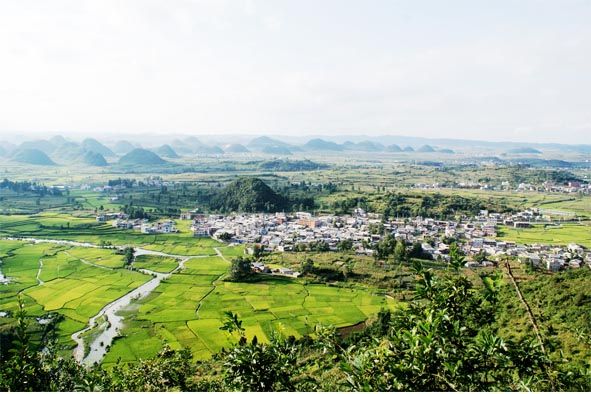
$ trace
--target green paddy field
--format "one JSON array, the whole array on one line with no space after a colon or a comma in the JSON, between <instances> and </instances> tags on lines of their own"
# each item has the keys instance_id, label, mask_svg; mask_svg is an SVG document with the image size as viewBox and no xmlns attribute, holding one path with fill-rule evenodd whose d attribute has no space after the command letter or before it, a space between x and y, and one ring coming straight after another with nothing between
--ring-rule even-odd
<instances>
[{"instance_id":1,"label":"green paddy field","mask_svg":"<svg viewBox=\"0 0 591 394\"><path fill-rule=\"evenodd\" d=\"M570 243L581 245L591 249L591 226L587 223L565 223L565 224L545 226L546 225L536 225L532 228L520 229L504 226L500 227L499 238L504 240L512 241L523 244L537 244L566 245Z\"/></svg>"},{"instance_id":2,"label":"green paddy field","mask_svg":"<svg viewBox=\"0 0 591 394\"><path fill-rule=\"evenodd\" d=\"M0 216L0 236L73 241L97 244L102 241L117 246L128 245L165 253L172 256L141 255L133 264L131 269L125 267L124 257L113 248L96 248L19 240L0 239L0 269L12 281L0 287L0 311L13 312L17 309L17 298L21 297L30 315L40 317L59 313L55 330L63 354L70 353L75 344L70 336L86 327L89 319L97 314L103 307L150 280L153 276L137 271L142 268L161 273L175 272L166 279L148 296L134 302L122 313L126 318L121 337L116 339L103 361L107 365L119 360L131 362L153 356L166 344L174 348L190 348L197 359L209 358L213 354L232 345L236 339L220 329L225 310L239 314L248 337L266 341L274 332L298 337L311 332L317 323L329 324L339 327L350 326L366 320L383 308L396 305L381 290L363 286L348 288L308 283L299 279L262 275L255 282L237 283L225 281L231 259L244 253L243 246L227 246L215 240L193 238L188 231L188 223L178 222L181 233L164 235L144 235L137 232L116 229L105 223L97 223L93 218L51 213L30 216L22 215ZM180 261L187 258L183 269L174 272ZM10 324L10 318L1 318L0 324Z\"/></svg>"}]
</instances>

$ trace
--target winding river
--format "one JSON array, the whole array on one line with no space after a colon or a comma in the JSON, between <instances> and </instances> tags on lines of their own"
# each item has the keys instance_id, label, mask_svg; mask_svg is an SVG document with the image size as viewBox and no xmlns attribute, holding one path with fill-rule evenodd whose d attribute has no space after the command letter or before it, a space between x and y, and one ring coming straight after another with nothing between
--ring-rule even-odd
<instances>
[{"instance_id":1,"label":"winding river","mask_svg":"<svg viewBox=\"0 0 591 394\"><path fill-rule=\"evenodd\" d=\"M115 338L120 335L121 330L124 325L124 317L117 314L127 307L134 301L144 298L160 285L161 281L169 277L175 272L184 268L185 262L194 257L184 257L179 263L176 269L168 273L160 273L145 269L140 269L139 271L146 274L152 275L154 278L116 300L107 305L96 315L90 318L87 327L75 333L70 337L78 344L73 353L75 359L79 362L88 365L99 363L107 353L109 347ZM89 353L85 356L84 340L81 336L98 325L97 320L104 316L107 322L105 327L89 346ZM136 257L143 254L148 254L172 257L180 257L178 256L163 254L142 249L136 249Z\"/></svg>"},{"instance_id":2,"label":"winding river","mask_svg":"<svg viewBox=\"0 0 591 394\"><path fill-rule=\"evenodd\" d=\"M98 364L103 359L114 340L120 333L124 325L124 317L117 314L126 308L134 301L144 298L160 285L161 281L169 277L174 273L183 269L186 262L194 258L203 258L209 256L182 256L134 247L136 257L142 255L152 255L175 258L179 261L177 267L169 273L160 273L145 269L137 270L145 274L153 276L153 279L106 305L94 316L90 318L86 327L70 336L77 344L73 352L74 360L86 365ZM95 248L100 248L94 244L74 241L30 238L11 238L2 239L28 241L36 243L49 243L72 246ZM96 327L101 316L105 318L104 327L89 346L89 351L86 355L83 334ZM38 277L42 267L41 260L38 274Z\"/></svg>"},{"instance_id":3,"label":"winding river","mask_svg":"<svg viewBox=\"0 0 591 394\"><path fill-rule=\"evenodd\" d=\"M6 277L4 275L0 270L0 284L7 284L9 283L9 279ZM1 259L0 261L0 267L1 269Z\"/></svg>"},{"instance_id":4,"label":"winding river","mask_svg":"<svg viewBox=\"0 0 591 394\"><path fill-rule=\"evenodd\" d=\"M2 261L0 258L0 285L5 284L6 284L10 283L10 279L3 274L2 269Z\"/></svg>"}]
</instances>

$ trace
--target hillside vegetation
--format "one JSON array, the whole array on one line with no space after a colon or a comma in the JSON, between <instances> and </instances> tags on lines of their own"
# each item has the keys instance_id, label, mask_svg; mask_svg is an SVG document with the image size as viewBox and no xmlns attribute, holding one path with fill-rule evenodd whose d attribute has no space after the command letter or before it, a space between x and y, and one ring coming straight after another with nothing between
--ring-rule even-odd
<instances>
[{"instance_id":1,"label":"hillside vegetation","mask_svg":"<svg viewBox=\"0 0 591 394\"><path fill-rule=\"evenodd\" d=\"M165 144L153 150L154 152L160 156L170 158L178 158L180 157L173 148L169 145Z\"/></svg>"},{"instance_id":2,"label":"hillside vegetation","mask_svg":"<svg viewBox=\"0 0 591 394\"><path fill-rule=\"evenodd\" d=\"M588 360L575 366L563 358L551 358L530 331L518 339L507 337L494 324L496 312L504 301L500 296L504 285L498 273L483 274L476 284L457 271L436 272L414 264L415 286L413 299L404 307L382 311L359 332L340 336L332 326L316 325L314 333L298 339L276 332L267 343L247 339L240 314L226 311L224 323L216 328L234 338L234 345L207 361L194 363L190 350L174 350L166 348L153 358L132 364L118 363L108 368L97 366L88 368L78 365L71 359L61 359L50 347L42 354L30 341L31 323L23 309L16 313L14 328L4 334L3 356L0 360L0 389L7 391L75 391L297 391L587 391L591 389L591 369Z\"/></svg>"},{"instance_id":3,"label":"hillside vegetation","mask_svg":"<svg viewBox=\"0 0 591 394\"><path fill-rule=\"evenodd\" d=\"M126 165L159 165L166 164L166 161L159 156L153 152L144 149L136 148L119 159L119 164Z\"/></svg>"},{"instance_id":4,"label":"hillside vegetation","mask_svg":"<svg viewBox=\"0 0 591 394\"><path fill-rule=\"evenodd\" d=\"M56 165L49 157L46 153L38 149L27 148L18 150L12 157L13 160L19 162L23 163L36 165L51 166Z\"/></svg>"},{"instance_id":5,"label":"hillside vegetation","mask_svg":"<svg viewBox=\"0 0 591 394\"><path fill-rule=\"evenodd\" d=\"M108 165L108 164L104 157L99 153L88 151L83 154L82 158L82 162L86 164L87 165L92 166L103 167Z\"/></svg>"},{"instance_id":6,"label":"hillside vegetation","mask_svg":"<svg viewBox=\"0 0 591 394\"><path fill-rule=\"evenodd\" d=\"M277 193L261 180L257 178L239 178L229 184L223 189L215 195L210 204L213 209L223 211L262 212L275 212L285 210L288 206L288 200L283 196Z\"/></svg>"},{"instance_id":7,"label":"hillside vegetation","mask_svg":"<svg viewBox=\"0 0 591 394\"><path fill-rule=\"evenodd\" d=\"M100 154L106 157L110 157L115 156L114 152L100 142L95 139L91 138L86 138L81 144L82 148L87 151L92 151Z\"/></svg>"}]
</instances>

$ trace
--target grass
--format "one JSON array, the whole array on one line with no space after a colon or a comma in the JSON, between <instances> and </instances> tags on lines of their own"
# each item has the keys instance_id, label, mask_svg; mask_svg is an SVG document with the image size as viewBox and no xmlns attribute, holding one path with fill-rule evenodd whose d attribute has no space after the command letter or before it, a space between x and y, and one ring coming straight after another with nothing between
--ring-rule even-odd
<instances>
[{"instance_id":1,"label":"grass","mask_svg":"<svg viewBox=\"0 0 591 394\"><path fill-rule=\"evenodd\" d=\"M204 359L235 342L236 338L218 329L223 325L224 312L229 310L238 314L243 323L247 337L267 341L273 332L299 337L311 331L317 323L329 324L341 327L355 324L377 313L381 308L394 306L395 302L365 288L341 288L270 276L260 277L260 281L249 283L237 283L220 280L228 270L228 263L219 257L190 259L185 270L164 281L151 295L142 300L127 322L122 338L116 340L104 361L107 365L120 359L130 361L154 355L165 343L174 348L187 347L191 349L196 359ZM146 331L152 340L139 352L133 349L134 344L146 339Z\"/></svg>"},{"instance_id":2,"label":"grass","mask_svg":"<svg viewBox=\"0 0 591 394\"><path fill-rule=\"evenodd\" d=\"M184 255L215 255L214 247L223 246L223 244L210 238L194 238L189 230L175 234L166 234L148 235L136 231L116 229L107 223L99 223L92 217L82 217L65 214L53 213L52 212L34 215L12 215L8 216L0 215L0 236L28 237L32 238L68 240L98 244L102 241L109 242L118 246L128 245L141 246L147 249L171 254Z\"/></svg>"},{"instance_id":3,"label":"grass","mask_svg":"<svg viewBox=\"0 0 591 394\"><path fill-rule=\"evenodd\" d=\"M89 318L95 315L106 305L148 281L151 277L129 270L103 266L98 267L82 262L81 258L112 265L120 256L114 255L113 251L107 250L63 246L43 243L35 244L18 241L0 241L0 254L2 261L2 270L11 279L11 283L0 287L0 310L15 312L17 308L17 295L23 298L28 313L34 316L41 316L51 312L57 312L65 318L58 323L57 335L63 347L71 347L73 343L70 339L70 335L86 326Z\"/></svg>"},{"instance_id":4,"label":"grass","mask_svg":"<svg viewBox=\"0 0 591 394\"><path fill-rule=\"evenodd\" d=\"M382 308L394 305L394 301L365 288L341 288L270 276L259 277L260 281L249 283L237 283L222 281L229 267L227 260L217 256L208 256L219 243L214 240L185 237L185 250L204 250L203 256L188 260L183 270L164 280L154 292L124 313L127 317L123 338L116 340L104 361L107 365L120 360L132 361L153 356L167 343L174 348L189 347L197 359L209 358L223 347L229 347L237 339L218 329L222 324L224 311L230 310L240 315L248 337L266 341L274 331L298 337L310 332L317 323L330 324L339 327L351 325L367 319ZM121 268L123 259L112 250L31 243L16 241L1 241L0 254L4 256L3 271L18 280L3 288L0 310L12 310L16 308L15 295L20 292L24 296L31 314L40 316L49 312L57 312L65 317L58 326L57 334L65 348L71 346L70 334L84 328L89 317L95 315L105 305L148 280L147 276ZM136 268L145 268L161 272L170 272L178 265L177 259L159 256L143 255L134 264ZM220 246L219 250L227 259L244 254L244 246ZM37 279L40 259L44 263L38 278L46 283L39 285ZM172 244L167 248L172 251L177 245Z\"/></svg>"},{"instance_id":5,"label":"grass","mask_svg":"<svg viewBox=\"0 0 591 394\"><path fill-rule=\"evenodd\" d=\"M310 254L302 253L276 254L266 257L267 263L296 267L310 255L318 267L333 266L336 261L350 261L357 276L363 277L367 286L340 287L269 276L252 283L236 283L223 281L230 263L215 255L215 247L228 259L244 254L244 246L227 246L214 240L193 238L183 221L178 225L182 233L167 235L148 235L114 229L91 218L55 213L28 216L0 216L0 231L6 235L16 235L95 242L105 240L117 245L133 245L174 254L203 256L187 261L185 269L164 280L156 290L124 313L127 317L123 336L114 342L104 361L110 365L119 359L130 362L153 356L166 344L177 349L188 347L197 359L207 359L222 348L231 346L238 338L218 329L224 320L223 311L233 311L239 315L248 337L266 341L275 332L298 337L307 334L319 323L343 327L355 324L375 314L383 307L395 307L397 302L372 289L396 282L398 273L386 270L376 271L372 259L347 254L323 253ZM147 276L124 269L122 257L111 250L9 241L0 241L0 254L3 258L3 272L17 280L0 289L0 310L14 310L16 306L15 295L21 292L31 314L40 316L49 312L57 312L64 316L56 331L63 347L71 347L70 335L84 327L89 317L95 315L105 305L148 280ZM518 239L523 243L538 242L563 244L575 241L586 246L591 245L590 227L566 224L562 228L514 230L507 228L500 234L503 239ZM178 264L177 259L158 256L140 256L133 266L165 273L173 270ZM44 262L39 277L45 284L38 286L39 259Z\"/></svg>"},{"instance_id":6,"label":"grass","mask_svg":"<svg viewBox=\"0 0 591 394\"><path fill-rule=\"evenodd\" d=\"M109 268L121 268L125 265L124 256L115 253L109 249L87 248L72 248L67 252L71 256L97 265Z\"/></svg>"},{"instance_id":7,"label":"grass","mask_svg":"<svg viewBox=\"0 0 591 394\"><path fill-rule=\"evenodd\" d=\"M175 269L178 265L179 261L177 259L163 256L151 255L140 255L134 260L133 266L138 269L146 269L162 273L168 273Z\"/></svg>"},{"instance_id":8,"label":"grass","mask_svg":"<svg viewBox=\"0 0 591 394\"><path fill-rule=\"evenodd\" d=\"M532 244L537 243L541 244L564 245L571 243L575 243L587 247L591 247L591 226L584 224L569 224L571 223L557 226L551 226L537 225L532 228L522 229L517 229L504 226L500 228L499 235L499 239L516 242L524 244Z\"/></svg>"}]
</instances>

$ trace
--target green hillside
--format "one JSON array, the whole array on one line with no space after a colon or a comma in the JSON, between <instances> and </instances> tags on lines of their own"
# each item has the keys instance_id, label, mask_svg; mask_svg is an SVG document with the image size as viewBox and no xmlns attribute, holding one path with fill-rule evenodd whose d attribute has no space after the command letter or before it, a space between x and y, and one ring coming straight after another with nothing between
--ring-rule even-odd
<instances>
[{"instance_id":1,"label":"green hillside","mask_svg":"<svg viewBox=\"0 0 591 394\"><path fill-rule=\"evenodd\" d=\"M137 148L120 158L118 163L124 165L162 165L168 163L159 156L153 152L143 149Z\"/></svg>"},{"instance_id":2,"label":"green hillside","mask_svg":"<svg viewBox=\"0 0 591 394\"><path fill-rule=\"evenodd\" d=\"M86 151L82 157L82 162L87 165L92 166L103 167L108 165L108 164L104 157L99 153L94 152L90 151Z\"/></svg>"},{"instance_id":3,"label":"green hillside","mask_svg":"<svg viewBox=\"0 0 591 394\"><path fill-rule=\"evenodd\" d=\"M100 154L106 157L112 157L116 154L110 149L95 139L91 138L88 138L83 141L81 145L84 150L88 151L92 151Z\"/></svg>"},{"instance_id":4,"label":"green hillside","mask_svg":"<svg viewBox=\"0 0 591 394\"><path fill-rule=\"evenodd\" d=\"M79 159L85 152L83 148L79 144L72 142L67 142L57 147L52 156L58 158L58 160L69 161L73 161Z\"/></svg>"},{"instance_id":5,"label":"green hillside","mask_svg":"<svg viewBox=\"0 0 591 394\"><path fill-rule=\"evenodd\" d=\"M248 148L256 150L261 150L266 147L275 146L279 146L288 148L290 146L282 141L265 136L261 136L253 139L247 144Z\"/></svg>"},{"instance_id":6,"label":"green hillside","mask_svg":"<svg viewBox=\"0 0 591 394\"><path fill-rule=\"evenodd\" d=\"M239 178L229 184L216 195L212 198L211 205L213 209L228 211L261 212L262 211L269 212L282 211L288 206L288 202L286 198L277 193L264 182L257 178Z\"/></svg>"},{"instance_id":7,"label":"green hillside","mask_svg":"<svg viewBox=\"0 0 591 394\"><path fill-rule=\"evenodd\" d=\"M24 150L33 149L41 151L48 155L53 153L56 147L53 143L48 140L35 140L33 141L26 141L20 144L18 148L20 150Z\"/></svg>"},{"instance_id":8,"label":"green hillside","mask_svg":"<svg viewBox=\"0 0 591 394\"><path fill-rule=\"evenodd\" d=\"M402 152L402 150L399 145L395 144L394 144L387 146L386 150L390 152Z\"/></svg>"},{"instance_id":9,"label":"green hillside","mask_svg":"<svg viewBox=\"0 0 591 394\"><path fill-rule=\"evenodd\" d=\"M435 149L429 145L423 145L416 151L419 152L426 153L430 153L435 152Z\"/></svg>"},{"instance_id":10,"label":"green hillside","mask_svg":"<svg viewBox=\"0 0 591 394\"><path fill-rule=\"evenodd\" d=\"M263 153L279 155L291 155L292 153L290 149L284 146L265 146L262 150Z\"/></svg>"},{"instance_id":11,"label":"green hillside","mask_svg":"<svg viewBox=\"0 0 591 394\"><path fill-rule=\"evenodd\" d=\"M314 151L342 151L343 147L340 145L333 142L320 139L313 139L304 144L304 149Z\"/></svg>"},{"instance_id":12,"label":"green hillside","mask_svg":"<svg viewBox=\"0 0 591 394\"><path fill-rule=\"evenodd\" d=\"M516 148L508 150L507 153L512 154L541 154L542 152L534 148L528 147L519 147L521 148Z\"/></svg>"},{"instance_id":13,"label":"green hillside","mask_svg":"<svg viewBox=\"0 0 591 394\"><path fill-rule=\"evenodd\" d=\"M165 144L153 150L153 152L157 154L162 157L173 158L178 158L180 157L174 149L169 145Z\"/></svg>"},{"instance_id":14,"label":"green hillside","mask_svg":"<svg viewBox=\"0 0 591 394\"><path fill-rule=\"evenodd\" d=\"M56 164L51 160L47 154L40 150L30 148L32 149L19 149L12 157L13 160L19 162L28 164L50 166Z\"/></svg>"}]
</instances>

